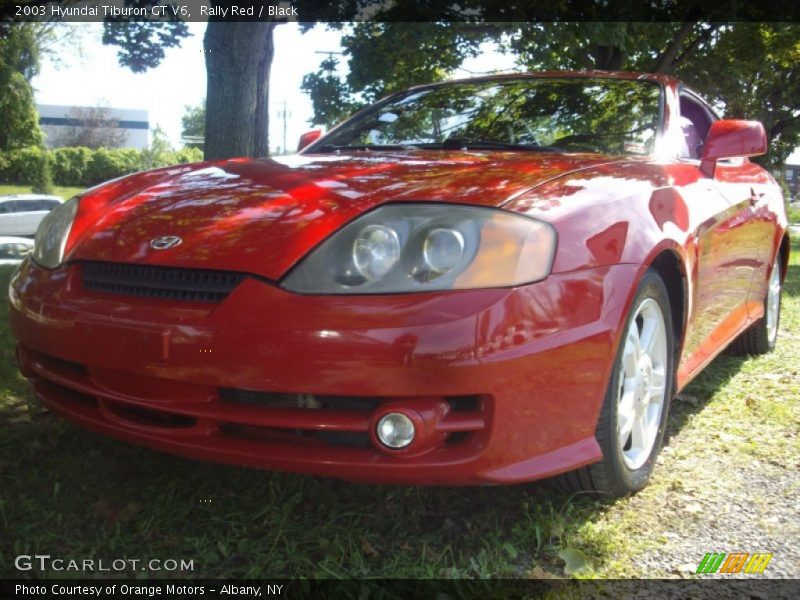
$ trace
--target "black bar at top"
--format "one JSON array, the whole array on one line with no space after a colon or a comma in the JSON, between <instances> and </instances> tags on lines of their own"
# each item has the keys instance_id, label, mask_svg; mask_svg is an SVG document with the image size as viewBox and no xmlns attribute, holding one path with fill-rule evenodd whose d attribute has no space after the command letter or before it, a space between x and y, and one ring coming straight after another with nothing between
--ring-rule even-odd
<instances>
[{"instance_id":1,"label":"black bar at top","mask_svg":"<svg viewBox=\"0 0 800 600\"><path fill-rule=\"evenodd\" d=\"M106 0L82 2L35 0L0 0L0 21L43 21L71 22L131 21L135 22L176 20L198 22L211 20L227 22L258 21L338 22L342 21L467 22L550 22L557 21L628 22L632 21L781 22L800 22L800 3L796 0L771 0L765 3L754 0L431 0L234 0L227 1L179 0Z\"/></svg>"}]
</instances>

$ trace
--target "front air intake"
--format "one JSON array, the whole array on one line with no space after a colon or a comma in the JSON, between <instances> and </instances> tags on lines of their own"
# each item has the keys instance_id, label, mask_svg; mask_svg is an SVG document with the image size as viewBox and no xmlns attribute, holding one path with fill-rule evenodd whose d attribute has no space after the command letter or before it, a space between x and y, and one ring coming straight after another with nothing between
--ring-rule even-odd
<instances>
[{"instance_id":1,"label":"front air intake","mask_svg":"<svg viewBox=\"0 0 800 600\"><path fill-rule=\"evenodd\" d=\"M171 300L214 302L222 302L245 276L240 273L207 270L101 262L85 262L81 264L83 285L86 290L124 296L135 296Z\"/></svg>"}]
</instances>

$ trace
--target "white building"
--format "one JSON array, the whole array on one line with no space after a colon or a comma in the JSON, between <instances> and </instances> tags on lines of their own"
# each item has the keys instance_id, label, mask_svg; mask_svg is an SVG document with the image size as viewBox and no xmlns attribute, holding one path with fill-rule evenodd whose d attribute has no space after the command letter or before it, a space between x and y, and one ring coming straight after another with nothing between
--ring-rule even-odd
<instances>
[{"instance_id":1,"label":"white building","mask_svg":"<svg viewBox=\"0 0 800 600\"><path fill-rule=\"evenodd\" d=\"M117 121L118 126L125 131L126 137L123 147L142 149L149 147L149 122L148 111L140 109L108 108L107 110L110 117ZM79 125L76 119L70 116L75 109L90 110L97 107L87 107L37 104L37 108L40 118L40 124L45 137L45 142L48 147L52 147L65 128L73 128Z\"/></svg>"}]
</instances>

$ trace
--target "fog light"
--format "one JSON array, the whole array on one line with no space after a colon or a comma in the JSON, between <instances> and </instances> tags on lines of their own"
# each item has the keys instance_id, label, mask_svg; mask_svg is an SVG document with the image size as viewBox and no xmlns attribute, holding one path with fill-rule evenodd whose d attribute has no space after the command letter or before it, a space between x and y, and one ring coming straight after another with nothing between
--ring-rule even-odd
<instances>
[{"instance_id":1,"label":"fog light","mask_svg":"<svg viewBox=\"0 0 800 600\"><path fill-rule=\"evenodd\" d=\"M390 448L399 449L407 446L413 441L415 434L415 429L412 420L407 416L401 413L387 413L378 422L376 429L376 433L379 440L385 445Z\"/></svg>"}]
</instances>

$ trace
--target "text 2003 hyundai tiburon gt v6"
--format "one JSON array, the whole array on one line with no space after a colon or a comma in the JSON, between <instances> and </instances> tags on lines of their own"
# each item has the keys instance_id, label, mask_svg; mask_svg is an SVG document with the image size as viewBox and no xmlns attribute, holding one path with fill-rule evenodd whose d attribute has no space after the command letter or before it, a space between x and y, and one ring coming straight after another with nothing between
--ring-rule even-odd
<instances>
[{"instance_id":1,"label":"text 2003 hyundai tiburon gt v6","mask_svg":"<svg viewBox=\"0 0 800 600\"><path fill-rule=\"evenodd\" d=\"M93 188L53 211L39 229L34 254L13 277L10 292L12 330L17 339L19 364L42 403L87 428L145 446L194 458L365 481L416 484L512 483L557 475L566 489L625 495L645 485L661 445L671 397L728 345L742 353L768 352L775 344L789 246L781 192L770 174L746 158L766 152L765 130L757 121L722 120L699 98L672 78L622 73L548 73L474 79L413 88L368 107L321 138L306 134L301 154L287 158L231 160L185 165L136 174Z\"/></svg>"}]
</instances>

